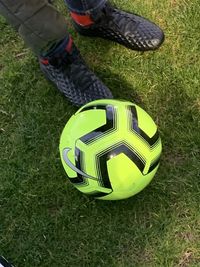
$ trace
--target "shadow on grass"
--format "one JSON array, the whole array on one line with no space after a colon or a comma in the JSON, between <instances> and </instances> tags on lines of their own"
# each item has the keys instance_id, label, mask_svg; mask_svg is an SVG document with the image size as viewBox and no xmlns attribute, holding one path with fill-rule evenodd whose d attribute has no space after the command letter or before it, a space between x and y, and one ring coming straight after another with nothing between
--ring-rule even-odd
<instances>
[{"instance_id":1,"label":"shadow on grass","mask_svg":"<svg viewBox=\"0 0 200 267\"><path fill-rule=\"evenodd\" d=\"M188 106L188 97L184 91L180 81L172 76L158 96L154 95L164 107L157 115L162 116L160 127L165 146L161 167L152 183L141 193L129 199L115 202L110 202L91 200L82 195L69 184L65 183L65 175L60 162L58 148L59 136L66 121L76 110L49 85L42 79L36 66L30 65L30 61L21 69L16 79L14 75L10 81L14 87L9 97L13 112L18 110L15 120L15 128L9 141L14 143L19 150L14 152L6 163L7 168L10 172L6 180L14 176L16 189L4 196L6 209L14 224L9 227L9 240L2 250L12 258L14 254L19 265L32 266L87 266L117 266L135 267L154 263L157 247L162 246L162 242L175 225L178 218L175 214L184 198L192 193L197 183L197 170L193 169L194 162L190 150L182 145L182 161L177 162L170 158L183 141L194 147L191 140L192 134L181 136L180 133L186 128L193 132L195 128L195 121L191 121L190 110ZM140 105L143 103L138 93L139 88L136 88L118 75L108 72L103 76L100 67L96 75L105 80L107 85L113 92L115 97L133 101ZM19 164L22 170L19 174L17 173ZM181 114L177 114L177 103ZM174 93L174 88L178 89L178 93ZM26 72L28 77L22 78ZM175 133L173 128L179 127ZM4 226L5 230L7 226L6 220ZM108 51L109 46L103 48ZM184 170L187 164L187 171ZM180 138L177 142L178 134ZM185 155L185 150L189 155Z\"/></svg>"},{"instance_id":2,"label":"shadow on grass","mask_svg":"<svg viewBox=\"0 0 200 267\"><path fill-rule=\"evenodd\" d=\"M196 126L196 120L192 119L190 107L187 106L190 100L183 87L180 80L176 78L176 82L174 82L173 72L171 78L164 89L160 93L157 97L164 106L160 114L165 122L160 123L162 135L165 144L161 166L154 180L144 191L130 199L115 202L91 201L77 193L75 197L79 198L79 204L74 209L68 235L73 228L76 236L72 245L73 251L76 255L82 255L81 257L86 266L147 266L155 261L156 254L159 256L158 247L163 248L162 241L167 242L168 236L173 232L177 225L183 218L188 216L182 208L186 209L185 200L189 198L197 210L196 197L191 196L198 184L198 170L194 167L196 163L193 154L197 149L190 134L181 135L186 128L194 133ZM142 100L137 94L133 87L120 77L110 73L110 87L114 88L115 96L129 100L134 98L136 103L141 104ZM172 242L169 248L169 253L174 253L174 246ZM76 264L80 264L78 257ZM165 253L164 249L159 254Z\"/></svg>"}]
</instances>

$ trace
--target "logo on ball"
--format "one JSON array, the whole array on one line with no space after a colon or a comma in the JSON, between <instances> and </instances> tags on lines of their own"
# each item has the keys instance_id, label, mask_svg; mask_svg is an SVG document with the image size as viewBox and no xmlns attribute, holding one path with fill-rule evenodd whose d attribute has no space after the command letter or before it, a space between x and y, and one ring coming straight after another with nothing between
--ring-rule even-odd
<instances>
[{"instance_id":1,"label":"logo on ball","mask_svg":"<svg viewBox=\"0 0 200 267\"><path fill-rule=\"evenodd\" d=\"M93 179L97 179L96 178L91 176L80 170L72 163L68 157L68 152L72 149L70 148L66 148L64 149L63 150L63 158L66 164L73 170L79 174L87 178Z\"/></svg>"}]
</instances>

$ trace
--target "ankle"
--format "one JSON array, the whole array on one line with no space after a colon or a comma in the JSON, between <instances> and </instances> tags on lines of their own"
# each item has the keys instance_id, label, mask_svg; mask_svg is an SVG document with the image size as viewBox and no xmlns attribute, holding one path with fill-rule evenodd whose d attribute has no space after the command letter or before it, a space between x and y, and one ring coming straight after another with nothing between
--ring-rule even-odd
<instances>
[{"instance_id":1,"label":"ankle","mask_svg":"<svg viewBox=\"0 0 200 267\"><path fill-rule=\"evenodd\" d=\"M90 15L86 14L85 15L81 15L77 13L73 12L70 12L71 17L74 22L81 26L90 26L95 23L94 22L94 21Z\"/></svg>"},{"instance_id":2,"label":"ankle","mask_svg":"<svg viewBox=\"0 0 200 267\"><path fill-rule=\"evenodd\" d=\"M40 60L43 64L48 65L50 62L50 64L53 62L62 61L62 60L66 55L67 54L71 54L72 52L73 45L73 41L70 35L69 37L65 38L62 40L52 49L47 52L40 55Z\"/></svg>"}]
</instances>

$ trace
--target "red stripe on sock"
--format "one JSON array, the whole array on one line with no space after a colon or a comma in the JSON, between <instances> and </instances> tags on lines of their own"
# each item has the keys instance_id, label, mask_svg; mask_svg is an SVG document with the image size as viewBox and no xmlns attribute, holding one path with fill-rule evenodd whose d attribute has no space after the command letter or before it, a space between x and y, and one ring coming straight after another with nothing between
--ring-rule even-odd
<instances>
[{"instance_id":1,"label":"red stripe on sock","mask_svg":"<svg viewBox=\"0 0 200 267\"><path fill-rule=\"evenodd\" d=\"M42 59L40 60L42 64L46 65L50 64L49 63L48 59Z\"/></svg>"},{"instance_id":2,"label":"red stripe on sock","mask_svg":"<svg viewBox=\"0 0 200 267\"><path fill-rule=\"evenodd\" d=\"M68 43L65 49L68 53L69 52L71 51L73 41L71 36L70 35Z\"/></svg>"},{"instance_id":3,"label":"red stripe on sock","mask_svg":"<svg viewBox=\"0 0 200 267\"><path fill-rule=\"evenodd\" d=\"M72 12L70 12L70 14L73 20L77 23L82 26L88 26L93 24L95 22L91 19L90 15L80 15L76 13Z\"/></svg>"}]
</instances>

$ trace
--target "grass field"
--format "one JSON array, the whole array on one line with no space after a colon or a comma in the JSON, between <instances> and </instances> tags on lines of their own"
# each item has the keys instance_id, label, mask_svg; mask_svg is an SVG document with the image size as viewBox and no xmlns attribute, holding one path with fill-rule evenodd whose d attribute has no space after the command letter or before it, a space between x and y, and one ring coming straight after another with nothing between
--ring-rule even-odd
<instances>
[{"instance_id":1,"label":"grass field","mask_svg":"<svg viewBox=\"0 0 200 267\"><path fill-rule=\"evenodd\" d=\"M115 0L116 4L126 10L134 11L155 21L164 29L166 37L165 43L159 51L142 54L103 40L81 37L70 27L70 31L83 56L93 70L112 91L115 97L135 102L145 109L158 124L163 144L163 154L159 170L154 180L144 191L130 199L116 202L103 202L89 199L74 189L67 179L60 161L58 147L60 134L65 124L76 109L46 81L39 69L37 60L14 31L5 22L3 18L0 19L0 170L0 253L10 260L17 267L158 267L196 267L200 266L200 69L199 0L125 0ZM66 15L63 3L59 0L57 6Z\"/></svg>"}]
</instances>

